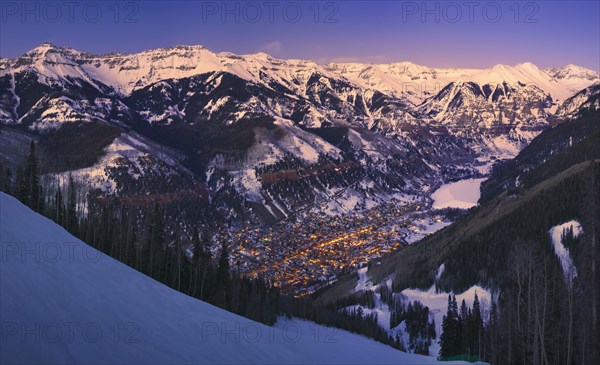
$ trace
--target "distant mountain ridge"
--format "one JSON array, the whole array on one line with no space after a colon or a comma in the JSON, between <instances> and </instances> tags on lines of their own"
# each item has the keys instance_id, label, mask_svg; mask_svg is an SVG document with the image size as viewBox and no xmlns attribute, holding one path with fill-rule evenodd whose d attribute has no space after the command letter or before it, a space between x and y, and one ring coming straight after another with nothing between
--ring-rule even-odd
<instances>
[{"instance_id":1,"label":"distant mountain ridge","mask_svg":"<svg viewBox=\"0 0 600 365\"><path fill-rule=\"evenodd\" d=\"M136 53L114 53L96 55L66 47L59 47L47 42L14 59L0 58L0 70L33 68L46 75L49 71L58 77L87 75L126 94L161 80L188 77L212 71L230 72L249 81L259 81L266 74L277 75L289 85L293 84L293 79L302 80L302 71L318 71L329 76L336 74L361 86L382 92L403 93L402 84L438 83L440 88L452 82L469 81L485 84L508 82L533 83L554 97L562 100L599 79L599 72L575 65L542 69L530 62L526 62L513 66L499 64L487 69L459 68L434 68L407 62L400 62L387 64L333 63L322 65L310 60L292 59L278 59L262 52L244 55L238 55L228 52L215 53L200 45L153 49ZM285 68L295 71L295 76L281 71ZM60 67L63 72L57 72Z\"/></svg>"},{"instance_id":2,"label":"distant mountain ridge","mask_svg":"<svg viewBox=\"0 0 600 365\"><path fill-rule=\"evenodd\" d=\"M139 166L206 185L220 197L225 190L234 196L235 204L228 198L216 203L238 211L251 210L261 220L280 220L300 210L314 209L340 213L378 204L398 195L423 196L441 182L485 173L496 160L512 157L539 133L555 121L559 101L594 83L594 71L570 65L563 68L542 70L529 62L514 67L498 65L486 70L460 69L435 69L406 62L384 65L342 64L320 65L311 60L279 60L263 53L244 55L215 53L201 46L182 46L130 54L95 55L45 43L16 59L0 59L0 124L48 140L80 134L83 129L63 129L64 124L109 124L119 135L105 147L85 152L97 158L94 166L73 166L69 171L109 194L132 194L130 176L112 171L125 163L128 171L139 170ZM266 183L260 175L324 165L331 169L327 178ZM154 167L138 162L149 157ZM343 162L352 169L332 167ZM430 82L441 85L439 90L429 87ZM152 191L151 185L135 184Z\"/></svg>"}]
</instances>

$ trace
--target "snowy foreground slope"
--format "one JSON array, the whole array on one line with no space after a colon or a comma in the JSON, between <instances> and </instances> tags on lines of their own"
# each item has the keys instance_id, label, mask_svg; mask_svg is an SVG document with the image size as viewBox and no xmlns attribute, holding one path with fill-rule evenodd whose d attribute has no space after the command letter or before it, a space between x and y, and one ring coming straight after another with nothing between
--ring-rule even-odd
<instances>
[{"instance_id":1,"label":"snowy foreground slope","mask_svg":"<svg viewBox=\"0 0 600 365\"><path fill-rule=\"evenodd\" d=\"M177 292L102 254L75 238L53 222L35 213L10 196L0 192L0 236L1 242L0 289L0 313L2 325L2 343L0 353L0 364L23 363L129 363L133 364L160 363L251 363L292 364L309 363L361 364L370 363L423 364L437 363L434 358L407 354L361 336L299 320L281 321L273 328L249 320Z\"/></svg>"}]
</instances>

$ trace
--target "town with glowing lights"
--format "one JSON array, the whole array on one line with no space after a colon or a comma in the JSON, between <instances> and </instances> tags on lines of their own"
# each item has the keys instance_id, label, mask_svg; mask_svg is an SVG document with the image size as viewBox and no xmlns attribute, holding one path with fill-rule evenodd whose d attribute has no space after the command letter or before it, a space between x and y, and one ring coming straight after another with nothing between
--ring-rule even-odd
<instances>
[{"instance_id":1,"label":"town with glowing lights","mask_svg":"<svg viewBox=\"0 0 600 365\"><path fill-rule=\"evenodd\" d=\"M232 233L231 255L234 269L248 277L259 277L270 282L282 292L291 294L297 297L308 295L323 287L335 282L340 275L364 266L368 263L417 240L450 223L440 211L423 209L424 205L420 202L401 203L394 201L371 209L365 214L358 214L339 216L325 216L321 214L308 214L305 219L295 222L284 222L268 227L244 227Z\"/></svg>"}]
</instances>

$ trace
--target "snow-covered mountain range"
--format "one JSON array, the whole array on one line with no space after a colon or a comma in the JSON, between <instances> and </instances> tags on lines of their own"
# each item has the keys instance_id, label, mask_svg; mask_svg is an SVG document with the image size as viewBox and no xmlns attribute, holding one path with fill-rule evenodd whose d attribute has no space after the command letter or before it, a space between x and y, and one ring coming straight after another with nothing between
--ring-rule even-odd
<instances>
[{"instance_id":1,"label":"snow-covered mountain range","mask_svg":"<svg viewBox=\"0 0 600 365\"><path fill-rule=\"evenodd\" d=\"M253 210L260 220L283 219L300 210L315 209L342 213L357 208L371 206L396 195L421 195L443 181L485 172L497 158L512 157L536 135L555 120L555 111L564 100L600 80L597 72L572 65L544 70L530 63L514 66L498 65L488 69L436 69L405 62L385 65L337 64L320 65L312 61L277 59L263 53L240 55L213 52L201 46L184 46L126 54L95 55L46 43L15 59L0 59L0 123L50 140L65 123L102 123L118 128L120 136L99 151L95 166L73 166L68 170L95 182L111 180L100 185L111 194L124 194L118 189L125 184L109 170L113 165L109 151L120 151L124 139L139 153L117 154L120 163L139 167L139 159L151 155L167 175L178 174L204 184L218 196L219 191L230 191L242 206Z\"/></svg>"}]
</instances>

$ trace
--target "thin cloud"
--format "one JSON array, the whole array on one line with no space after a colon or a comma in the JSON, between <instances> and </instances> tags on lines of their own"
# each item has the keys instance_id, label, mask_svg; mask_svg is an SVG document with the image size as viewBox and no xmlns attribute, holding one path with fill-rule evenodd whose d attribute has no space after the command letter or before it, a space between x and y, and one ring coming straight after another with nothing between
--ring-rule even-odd
<instances>
[{"instance_id":1,"label":"thin cloud","mask_svg":"<svg viewBox=\"0 0 600 365\"><path fill-rule=\"evenodd\" d=\"M271 55L276 55L283 50L283 46L282 42L278 41L273 41L264 45L257 50L260 52L264 52Z\"/></svg>"}]
</instances>

